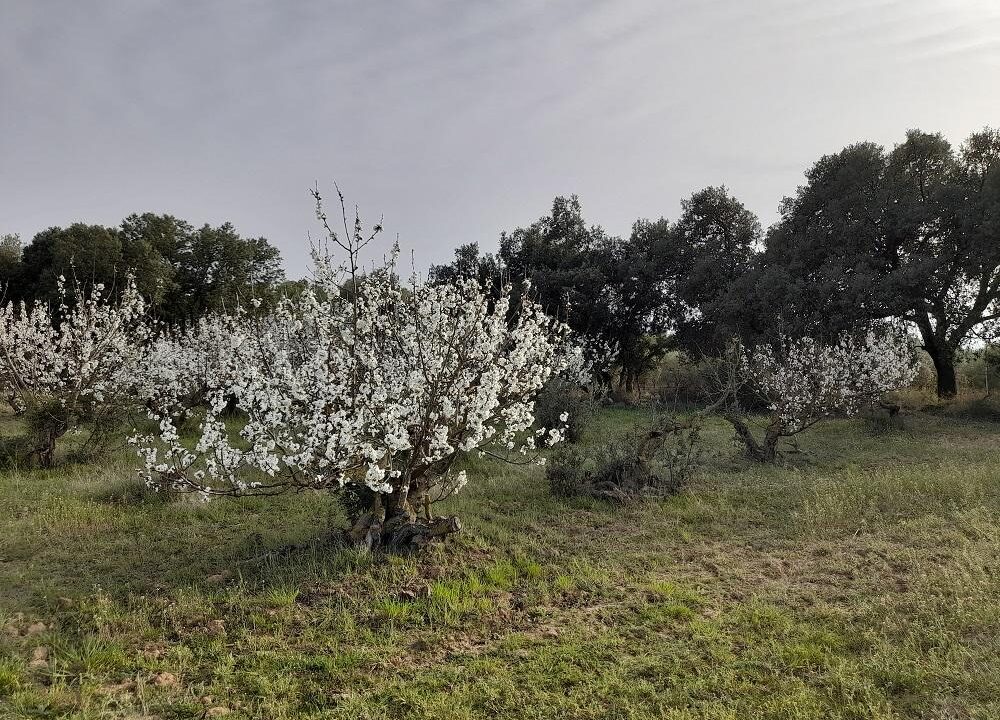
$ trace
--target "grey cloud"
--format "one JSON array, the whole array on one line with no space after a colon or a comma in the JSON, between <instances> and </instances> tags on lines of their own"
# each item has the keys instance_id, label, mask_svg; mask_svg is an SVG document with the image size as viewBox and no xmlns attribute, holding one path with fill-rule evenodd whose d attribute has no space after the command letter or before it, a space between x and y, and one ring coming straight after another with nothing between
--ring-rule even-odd
<instances>
[{"instance_id":1,"label":"grey cloud","mask_svg":"<svg viewBox=\"0 0 1000 720\"><path fill-rule=\"evenodd\" d=\"M545 212L554 194L579 193L589 218L620 234L639 216L676 215L680 198L706 184L726 183L768 222L812 160L857 139L897 142L909 126L944 131L954 140L1000 117L1000 94L984 91L995 84L1000 6L986 0L827 1L819 0L635 0L341 2L260 0L211 2L10 0L0 5L0 230L29 238L43 227L80 220L113 224L132 211L171 212L197 223L231 220L245 233L266 235L282 247L291 274L305 271L308 232L316 230L307 189L336 179L367 216L385 215L387 236L416 251L422 265L445 260L455 245L476 240L490 247L501 229L529 222Z\"/></svg>"}]
</instances>

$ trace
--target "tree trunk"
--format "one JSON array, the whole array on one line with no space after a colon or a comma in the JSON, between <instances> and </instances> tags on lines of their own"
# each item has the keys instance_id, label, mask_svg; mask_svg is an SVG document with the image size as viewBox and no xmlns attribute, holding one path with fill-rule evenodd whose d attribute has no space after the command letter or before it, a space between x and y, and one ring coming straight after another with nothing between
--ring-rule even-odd
<instances>
[{"instance_id":1,"label":"tree trunk","mask_svg":"<svg viewBox=\"0 0 1000 720\"><path fill-rule=\"evenodd\" d=\"M781 436L781 427L779 421L773 420L767 427L763 444L764 452L764 461L770 463L774 462L777 457L777 446Z\"/></svg>"},{"instance_id":2,"label":"tree trunk","mask_svg":"<svg viewBox=\"0 0 1000 720\"><path fill-rule=\"evenodd\" d=\"M938 398L947 398L954 397L957 393L957 377L955 363L954 352L949 349L927 348L935 367L937 392Z\"/></svg>"},{"instance_id":3,"label":"tree trunk","mask_svg":"<svg viewBox=\"0 0 1000 720\"><path fill-rule=\"evenodd\" d=\"M49 469L53 467L55 463L55 455L57 440L63 434L51 429L45 429L35 435L33 444L27 456L29 464L32 457L37 457L39 466L44 469Z\"/></svg>"},{"instance_id":4,"label":"tree trunk","mask_svg":"<svg viewBox=\"0 0 1000 720\"><path fill-rule=\"evenodd\" d=\"M371 508L359 516L345 533L345 542L359 549L367 551L382 549L392 552L411 552L420 550L435 541L461 530L461 521L455 516L419 519L414 507L419 507L423 498L422 493L411 497L408 487L403 487L387 496L376 495Z\"/></svg>"},{"instance_id":5,"label":"tree trunk","mask_svg":"<svg viewBox=\"0 0 1000 720\"><path fill-rule=\"evenodd\" d=\"M628 401L633 401L637 395L639 379L641 374L630 367L622 366L620 388L624 393L624 398Z\"/></svg>"},{"instance_id":6,"label":"tree trunk","mask_svg":"<svg viewBox=\"0 0 1000 720\"><path fill-rule=\"evenodd\" d=\"M733 412L726 412L723 417L733 426L737 438L744 446L749 456L756 461L763 463L773 463L777 456L777 444L781 437L780 433L774 423L768 425L763 442L758 442L743 418Z\"/></svg>"}]
</instances>

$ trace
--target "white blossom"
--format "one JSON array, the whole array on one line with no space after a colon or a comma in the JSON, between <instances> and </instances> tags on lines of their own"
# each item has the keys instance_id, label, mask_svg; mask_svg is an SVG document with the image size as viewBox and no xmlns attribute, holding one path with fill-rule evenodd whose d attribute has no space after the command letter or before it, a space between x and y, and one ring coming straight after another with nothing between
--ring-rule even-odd
<instances>
[{"instance_id":1,"label":"white blossom","mask_svg":"<svg viewBox=\"0 0 1000 720\"><path fill-rule=\"evenodd\" d=\"M207 493L272 493L291 487L332 488L354 483L381 494L408 493L435 500L458 490L467 482L466 472L451 473L451 465L461 454L490 447L506 447L523 454L533 450L533 398L552 375L581 362L567 341L569 331L530 300L512 308L510 287L493 299L472 279L439 286L414 278L404 287L396 281L394 260L363 277L345 274L327 255L315 253L315 282L296 298L279 301L273 311L261 317L206 318L190 331L163 337L157 342L147 367L144 394L160 432L137 440L151 482ZM199 400L200 391L208 405L192 450L180 441L177 424ZM222 414L233 403L247 421L240 428L228 427ZM548 445L561 440L563 430L545 430Z\"/></svg>"}]
</instances>

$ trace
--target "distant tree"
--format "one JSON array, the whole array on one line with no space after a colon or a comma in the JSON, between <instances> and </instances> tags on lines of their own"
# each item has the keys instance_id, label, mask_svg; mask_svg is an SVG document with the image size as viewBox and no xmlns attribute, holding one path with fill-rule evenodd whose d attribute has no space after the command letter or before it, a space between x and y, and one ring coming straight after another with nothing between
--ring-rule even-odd
<instances>
[{"instance_id":1,"label":"distant tree","mask_svg":"<svg viewBox=\"0 0 1000 720\"><path fill-rule=\"evenodd\" d=\"M661 220L656 231L664 248L659 254L669 288L663 302L669 305L674 334L672 342L692 356L697 357L719 354L732 336L739 333L743 309L741 301L734 301L731 292L736 284L754 268L763 242L762 230L758 218L722 186L704 188L682 202L682 216L672 226Z\"/></svg>"},{"instance_id":2,"label":"distant tree","mask_svg":"<svg viewBox=\"0 0 1000 720\"><path fill-rule=\"evenodd\" d=\"M874 143L861 143L820 159L806 174L806 184L782 204L782 218L769 234L760 276L743 288L756 301L759 317L768 318L760 309L770 308L770 319L788 332L831 336L859 322L894 316L914 323L937 370L937 393L944 397L957 392L956 353L973 335L986 333L1000 314L1000 131L988 128L969 137L957 153L941 135L910 130L904 142L889 152Z\"/></svg>"},{"instance_id":3,"label":"distant tree","mask_svg":"<svg viewBox=\"0 0 1000 720\"><path fill-rule=\"evenodd\" d=\"M669 232L664 233L665 221L636 221L628 240L608 243L602 256L609 309L608 323L601 333L608 345L616 350L622 385L627 392L634 391L642 374L654 368L668 349L667 332L671 324L670 310L672 306L671 285L665 278L665 268L669 265L674 249L665 239L669 239Z\"/></svg>"},{"instance_id":4,"label":"distant tree","mask_svg":"<svg viewBox=\"0 0 1000 720\"><path fill-rule=\"evenodd\" d=\"M264 238L243 238L229 222L215 228L205 225L196 230L188 223L172 216L146 213L129 215L117 229L79 223L63 228L54 227L37 234L24 250L21 261L10 281L10 297L15 300L51 302L58 297L58 277L73 277L83 285L104 284L113 297L124 289L117 280L129 272L134 276L137 289L147 301L150 314L169 323L186 323L206 313L231 310L251 295L267 301L275 295L275 287L284 280L279 251Z\"/></svg>"},{"instance_id":5,"label":"distant tree","mask_svg":"<svg viewBox=\"0 0 1000 720\"><path fill-rule=\"evenodd\" d=\"M178 272L193 229L189 223L169 215L158 215L153 213L131 214L121 222L119 232L122 239L124 264L134 269L139 283L140 290L149 302L151 314L167 321L178 321L183 319L182 306L186 304L184 298L189 288L182 288L178 282Z\"/></svg>"},{"instance_id":6,"label":"distant tree","mask_svg":"<svg viewBox=\"0 0 1000 720\"><path fill-rule=\"evenodd\" d=\"M263 238L242 238L229 222L215 228L205 225L191 233L175 262L176 296L172 303L174 314L188 318L195 318L206 312L220 312L231 311L251 297L269 299L276 285L285 279L281 264L280 251Z\"/></svg>"},{"instance_id":7,"label":"distant tree","mask_svg":"<svg viewBox=\"0 0 1000 720\"><path fill-rule=\"evenodd\" d=\"M70 278L84 286L102 284L113 293L118 278L123 274L121 241L116 230L98 225L76 223L66 228L53 227L38 233L23 251L20 266L11 283L10 294L12 300L56 302L60 299L59 277Z\"/></svg>"},{"instance_id":8,"label":"distant tree","mask_svg":"<svg viewBox=\"0 0 1000 720\"><path fill-rule=\"evenodd\" d=\"M589 339L591 347L602 349L596 370L606 383L611 383L611 364L619 368L619 381L626 391L633 391L641 374L655 365L667 350L665 334L669 319L666 309L668 286L663 279L664 253L672 251L663 241L657 224L640 221L626 240L610 236L600 227L586 224L577 196L554 198L551 213L528 226L501 235L498 255L483 254L475 243L457 248L452 264L432 267L431 277L434 282L449 282L459 278L474 277L492 286L495 294L506 278L514 282L515 293L524 292L520 279L528 280L531 293L548 313L565 321L578 336Z\"/></svg>"},{"instance_id":9,"label":"distant tree","mask_svg":"<svg viewBox=\"0 0 1000 720\"><path fill-rule=\"evenodd\" d=\"M499 293L499 285L504 272L496 256L490 253L482 253L477 242L460 245L454 252L454 259L451 263L440 265L432 265L429 272L429 278L432 283L440 284L453 282L459 279L473 278L479 280L484 287L496 286Z\"/></svg>"},{"instance_id":10,"label":"distant tree","mask_svg":"<svg viewBox=\"0 0 1000 720\"><path fill-rule=\"evenodd\" d=\"M501 235L498 258L513 281L527 279L540 304L551 314L562 316L575 331L587 335L600 335L610 318L607 296L606 260L613 242L600 226L588 226L583 218L581 204L576 196L554 198L551 213L528 226Z\"/></svg>"},{"instance_id":11,"label":"distant tree","mask_svg":"<svg viewBox=\"0 0 1000 720\"><path fill-rule=\"evenodd\" d=\"M0 236L0 299L5 297L9 286L20 266L22 250L20 238L18 234L5 234Z\"/></svg>"},{"instance_id":12,"label":"distant tree","mask_svg":"<svg viewBox=\"0 0 1000 720\"><path fill-rule=\"evenodd\" d=\"M579 198L556 197L551 213L529 226L501 236L499 259L512 278L526 277L547 311L565 320L576 333L593 341L594 346L608 348L612 353L609 359L619 368L619 382L627 392L633 391L642 372L652 367L666 351L667 314L663 313L666 287L662 277L664 247L656 233L639 223L627 240L611 237L599 226L588 226L583 217ZM609 368L596 368L610 382Z\"/></svg>"}]
</instances>

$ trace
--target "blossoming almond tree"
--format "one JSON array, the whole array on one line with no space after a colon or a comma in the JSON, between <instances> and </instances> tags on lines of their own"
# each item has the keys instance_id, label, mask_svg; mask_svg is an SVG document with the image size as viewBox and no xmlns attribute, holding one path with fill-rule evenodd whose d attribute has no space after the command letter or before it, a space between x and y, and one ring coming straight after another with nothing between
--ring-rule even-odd
<instances>
[{"instance_id":1,"label":"blossoming almond tree","mask_svg":"<svg viewBox=\"0 0 1000 720\"><path fill-rule=\"evenodd\" d=\"M782 337L776 346L762 345L746 351L736 345L722 365L725 371L722 398L717 404L751 457L762 462L775 461L779 439L796 435L826 417L835 414L854 414L866 406L878 403L884 393L907 386L918 372L911 343L904 329L895 325L881 325L853 334L845 334L832 343L824 343L809 337L794 339ZM755 436L739 404L739 391L743 386L765 398L770 408L761 440Z\"/></svg>"},{"instance_id":2,"label":"blossoming almond tree","mask_svg":"<svg viewBox=\"0 0 1000 720\"><path fill-rule=\"evenodd\" d=\"M123 408L130 402L141 362L151 335L151 329L145 318L145 304L129 275L119 300L112 302L105 287L98 283L88 292L77 282L68 288L65 278L59 277L58 289L60 304L54 309L45 304L7 304L0 307L0 388L15 410L25 417L31 432L26 449L26 460L36 459L44 467L52 466L57 441L68 433L87 434L82 448L92 448L104 438L104 430L122 420Z\"/></svg>"},{"instance_id":3,"label":"blossoming almond tree","mask_svg":"<svg viewBox=\"0 0 1000 720\"><path fill-rule=\"evenodd\" d=\"M467 482L465 471L453 472L454 461L469 452L509 453L529 459L536 447L560 441L562 428L533 429L533 399L548 378L572 361L565 349L566 328L529 300L512 309L510 287L491 299L474 279L436 286L413 279L405 288L396 281L394 259L362 277L357 255L374 235L364 237L359 220L341 236L329 227L317 194L317 210L332 245L343 249L347 261L338 265L327 252L315 252L315 282L297 298L280 301L273 312L261 318L245 317L217 357L220 364L196 445L190 449L182 443L170 412L153 412L161 428L158 437L138 438L150 481L177 489L211 494L264 495L295 489L360 488L371 501L353 520L347 538L361 547L415 548L461 528L457 517L433 518L431 504L459 490ZM221 414L230 397L247 420L243 428L230 430Z\"/></svg>"},{"instance_id":4,"label":"blossoming almond tree","mask_svg":"<svg viewBox=\"0 0 1000 720\"><path fill-rule=\"evenodd\" d=\"M246 340L246 313L237 307L235 314L227 315L214 313L202 317L186 329L171 328L164 330L149 346L136 375L136 392L139 400L157 415L168 415L181 423L191 416L195 409L205 403L211 390L227 387L238 369L231 361L231 353L236 352Z\"/></svg>"}]
</instances>

